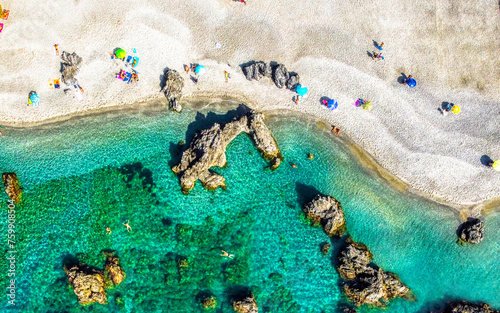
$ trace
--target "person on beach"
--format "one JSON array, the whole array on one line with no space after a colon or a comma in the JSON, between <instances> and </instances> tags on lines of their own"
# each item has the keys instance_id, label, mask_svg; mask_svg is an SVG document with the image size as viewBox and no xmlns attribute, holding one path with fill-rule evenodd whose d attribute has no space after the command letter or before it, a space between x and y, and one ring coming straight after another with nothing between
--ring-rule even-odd
<instances>
[{"instance_id":1,"label":"person on beach","mask_svg":"<svg viewBox=\"0 0 500 313\"><path fill-rule=\"evenodd\" d=\"M385 58L382 55L382 53L378 53L373 51L372 59L375 60L382 60Z\"/></svg>"},{"instance_id":2,"label":"person on beach","mask_svg":"<svg viewBox=\"0 0 500 313\"><path fill-rule=\"evenodd\" d=\"M184 64L184 69L187 75L188 74L189 74L190 71L189 66L185 65Z\"/></svg>"},{"instance_id":3,"label":"person on beach","mask_svg":"<svg viewBox=\"0 0 500 313\"><path fill-rule=\"evenodd\" d=\"M333 133L335 133L335 135L339 135L340 131L340 128L339 128L335 126L334 125L331 131Z\"/></svg>"},{"instance_id":4,"label":"person on beach","mask_svg":"<svg viewBox=\"0 0 500 313\"><path fill-rule=\"evenodd\" d=\"M225 71L224 70L225 80L227 84L228 82L229 76L229 72Z\"/></svg>"},{"instance_id":5,"label":"person on beach","mask_svg":"<svg viewBox=\"0 0 500 313\"><path fill-rule=\"evenodd\" d=\"M229 254L229 253L223 250L221 250L222 252L221 256L230 258L231 260L234 256L233 254Z\"/></svg>"},{"instance_id":6,"label":"person on beach","mask_svg":"<svg viewBox=\"0 0 500 313\"><path fill-rule=\"evenodd\" d=\"M493 161L490 161L487 166L491 168L493 165Z\"/></svg>"},{"instance_id":7,"label":"person on beach","mask_svg":"<svg viewBox=\"0 0 500 313\"><path fill-rule=\"evenodd\" d=\"M295 99L295 102L297 105L301 103L302 97L303 96L297 95Z\"/></svg>"},{"instance_id":8,"label":"person on beach","mask_svg":"<svg viewBox=\"0 0 500 313\"><path fill-rule=\"evenodd\" d=\"M129 224L129 220L127 220L127 223L122 223L123 225L127 227L127 231L128 231L132 230L131 226Z\"/></svg>"},{"instance_id":9,"label":"person on beach","mask_svg":"<svg viewBox=\"0 0 500 313\"><path fill-rule=\"evenodd\" d=\"M404 84L407 84L407 81L412 78L412 75L408 75L408 77L404 80Z\"/></svg>"},{"instance_id":10,"label":"person on beach","mask_svg":"<svg viewBox=\"0 0 500 313\"><path fill-rule=\"evenodd\" d=\"M383 49L384 42L381 42L380 45L379 45L376 47L380 50L384 50Z\"/></svg>"}]
</instances>

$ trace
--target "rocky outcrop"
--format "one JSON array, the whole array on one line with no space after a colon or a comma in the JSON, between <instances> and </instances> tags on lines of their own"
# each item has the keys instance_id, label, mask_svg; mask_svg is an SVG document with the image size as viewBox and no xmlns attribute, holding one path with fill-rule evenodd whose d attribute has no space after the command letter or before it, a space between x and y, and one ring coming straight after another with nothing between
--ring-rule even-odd
<instances>
[{"instance_id":1,"label":"rocky outcrop","mask_svg":"<svg viewBox=\"0 0 500 313\"><path fill-rule=\"evenodd\" d=\"M344 291L348 298L357 306L365 304L383 306L383 302L398 297L410 298L410 289L402 283L395 274L387 272L371 263L372 255L365 244L355 242L349 239L345 247L341 249L337 258L337 269L340 275L346 282L344 285Z\"/></svg>"},{"instance_id":2,"label":"rocky outcrop","mask_svg":"<svg viewBox=\"0 0 500 313\"><path fill-rule=\"evenodd\" d=\"M74 52L71 54L65 51L63 51L60 58L64 61L61 64L61 68L62 80L66 85L70 85L79 84L75 76L79 72L79 68L78 68L82 61L82 58L80 57Z\"/></svg>"},{"instance_id":3,"label":"rocky outcrop","mask_svg":"<svg viewBox=\"0 0 500 313\"><path fill-rule=\"evenodd\" d=\"M250 295L243 297L238 298L233 300L233 307L236 312L241 313L258 313L258 307L255 299L253 295L251 293Z\"/></svg>"},{"instance_id":4,"label":"rocky outcrop","mask_svg":"<svg viewBox=\"0 0 500 313\"><path fill-rule=\"evenodd\" d=\"M325 232L329 236L342 236L345 229L345 220L343 211L340 202L333 197L321 195L316 195L313 200L305 205L304 209L306 216L316 224L321 224Z\"/></svg>"},{"instance_id":5,"label":"rocky outcrop","mask_svg":"<svg viewBox=\"0 0 500 313\"><path fill-rule=\"evenodd\" d=\"M5 191L9 198L13 200L15 204L19 204L21 202L22 198L22 190L20 187L19 181L16 174L14 173L4 173L2 176L3 184L4 182Z\"/></svg>"},{"instance_id":6,"label":"rocky outcrop","mask_svg":"<svg viewBox=\"0 0 500 313\"><path fill-rule=\"evenodd\" d=\"M299 83L300 79L298 74L294 73L290 73L283 64L279 64L272 68L271 65L261 61L258 62L254 62L250 64L243 67L242 70L245 76L249 80L259 80L264 77L272 78L273 81L278 88L286 87L286 88L291 90L295 88Z\"/></svg>"},{"instance_id":7,"label":"rocky outcrop","mask_svg":"<svg viewBox=\"0 0 500 313\"><path fill-rule=\"evenodd\" d=\"M107 296L104 287L105 283L104 276L100 271L90 268L84 264L81 263L77 265L72 265L68 267L63 267L66 273L70 284L78 298L79 303L82 305L88 305L97 302L101 304L107 304Z\"/></svg>"},{"instance_id":8,"label":"rocky outcrop","mask_svg":"<svg viewBox=\"0 0 500 313\"><path fill-rule=\"evenodd\" d=\"M205 188L213 190L219 187L225 188L225 178L218 174L210 171L212 166L221 167L226 166L226 157L225 152L228 144L238 135L242 132L247 133L253 140L255 144L265 159L270 161L272 170L277 168L282 160L282 156L275 140L270 131L264 123L262 114L251 111L246 114L241 116L226 124L214 124L211 128L198 131L191 140L189 148L183 154L180 163L171 169L179 176L183 192L187 192L194 187L196 180L200 180Z\"/></svg>"},{"instance_id":9,"label":"rocky outcrop","mask_svg":"<svg viewBox=\"0 0 500 313\"><path fill-rule=\"evenodd\" d=\"M175 70L169 69L164 73L165 81L165 85L162 89L167 100L169 109L170 109L176 112L182 112L182 107L179 103L182 96L182 90L184 86L184 80L179 73Z\"/></svg>"},{"instance_id":10,"label":"rocky outcrop","mask_svg":"<svg viewBox=\"0 0 500 313\"><path fill-rule=\"evenodd\" d=\"M491 308L488 304L473 304L464 301L460 302L455 302L448 304L446 308L441 312L443 313L500 313L500 311L496 311Z\"/></svg>"},{"instance_id":11,"label":"rocky outcrop","mask_svg":"<svg viewBox=\"0 0 500 313\"><path fill-rule=\"evenodd\" d=\"M115 286L119 285L125 278L126 276L125 272L119 264L119 259L116 255L109 253L105 255L107 256L104 269L104 276L106 280L106 282L112 282L112 285Z\"/></svg>"},{"instance_id":12,"label":"rocky outcrop","mask_svg":"<svg viewBox=\"0 0 500 313\"><path fill-rule=\"evenodd\" d=\"M467 218L469 219L458 227L457 234L459 238L457 242L461 244L468 243L473 244L477 244L481 242L484 238L484 232L485 226L484 222L476 218Z\"/></svg>"},{"instance_id":13,"label":"rocky outcrop","mask_svg":"<svg viewBox=\"0 0 500 313\"><path fill-rule=\"evenodd\" d=\"M244 74L248 80L253 80L251 79L259 80L263 77L271 77L272 73L272 69L270 65L271 64L267 64L264 62L260 61L248 65L242 68Z\"/></svg>"}]
</instances>

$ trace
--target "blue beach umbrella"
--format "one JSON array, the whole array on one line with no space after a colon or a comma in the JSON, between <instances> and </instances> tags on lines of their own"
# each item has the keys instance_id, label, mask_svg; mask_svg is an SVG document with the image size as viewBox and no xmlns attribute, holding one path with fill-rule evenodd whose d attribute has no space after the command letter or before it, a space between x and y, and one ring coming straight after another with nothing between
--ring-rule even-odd
<instances>
[{"instance_id":1,"label":"blue beach umbrella","mask_svg":"<svg viewBox=\"0 0 500 313\"><path fill-rule=\"evenodd\" d=\"M327 107L331 110L333 110L337 108L338 107L338 103L335 100L331 99L330 99L327 104Z\"/></svg>"},{"instance_id":2,"label":"blue beach umbrella","mask_svg":"<svg viewBox=\"0 0 500 313\"><path fill-rule=\"evenodd\" d=\"M300 83L298 86L297 84L296 90L297 94L301 96L304 96L308 91L307 87L303 87Z\"/></svg>"},{"instance_id":3,"label":"blue beach umbrella","mask_svg":"<svg viewBox=\"0 0 500 313\"><path fill-rule=\"evenodd\" d=\"M199 75L201 75L205 74L206 70L204 66L200 65L198 65L195 69L195 73Z\"/></svg>"},{"instance_id":4,"label":"blue beach umbrella","mask_svg":"<svg viewBox=\"0 0 500 313\"><path fill-rule=\"evenodd\" d=\"M34 93L30 95L30 100L33 105L33 106L38 107L39 105L39 97L37 93Z\"/></svg>"},{"instance_id":5,"label":"blue beach umbrella","mask_svg":"<svg viewBox=\"0 0 500 313\"><path fill-rule=\"evenodd\" d=\"M416 86L416 84L417 84L415 79L411 78L408 78L406 82L408 86L412 88Z\"/></svg>"}]
</instances>

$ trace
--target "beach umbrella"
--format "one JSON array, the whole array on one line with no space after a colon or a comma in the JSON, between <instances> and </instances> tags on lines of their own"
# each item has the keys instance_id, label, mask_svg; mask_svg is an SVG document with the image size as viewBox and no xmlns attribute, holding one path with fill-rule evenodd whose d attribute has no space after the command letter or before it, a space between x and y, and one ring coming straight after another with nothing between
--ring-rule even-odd
<instances>
[{"instance_id":1,"label":"beach umbrella","mask_svg":"<svg viewBox=\"0 0 500 313\"><path fill-rule=\"evenodd\" d=\"M408 78L406 82L408 86L412 88L416 86L416 84L417 84L415 79L411 78Z\"/></svg>"},{"instance_id":2,"label":"beach umbrella","mask_svg":"<svg viewBox=\"0 0 500 313\"><path fill-rule=\"evenodd\" d=\"M308 91L307 87L303 87L300 83L298 86L297 84L296 90L297 94L301 96L302 96L306 95Z\"/></svg>"},{"instance_id":3,"label":"beach umbrella","mask_svg":"<svg viewBox=\"0 0 500 313\"><path fill-rule=\"evenodd\" d=\"M372 106L372 103L370 101L366 101L368 102L365 102L362 106L364 110L371 110Z\"/></svg>"},{"instance_id":4,"label":"beach umbrella","mask_svg":"<svg viewBox=\"0 0 500 313\"><path fill-rule=\"evenodd\" d=\"M456 105L452 107L452 112L456 114L458 114L460 111L461 110L459 106Z\"/></svg>"},{"instance_id":5,"label":"beach umbrella","mask_svg":"<svg viewBox=\"0 0 500 313\"><path fill-rule=\"evenodd\" d=\"M204 75L206 71L205 67L201 65L197 65L199 66L196 66L195 71L196 74L200 75Z\"/></svg>"},{"instance_id":6,"label":"beach umbrella","mask_svg":"<svg viewBox=\"0 0 500 313\"><path fill-rule=\"evenodd\" d=\"M115 53L115 54L118 59L122 59L125 58L126 54L126 53L123 49L119 48L118 48Z\"/></svg>"},{"instance_id":7,"label":"beach umbrella","mask_svg":"<svg viewBox=\"0 0 500 313\"><path fill-rule=\"evenodd\" d=\"M497 171L500 171L500 160L495 160L497 161L493 162L492 167L494 169Z\"/></svg>"},{"instance_id":8,"label":"beach umbrella","mask_svg":"<svg viewBox=\"0 0 500 313\"><path fill-rule=\"evenodd\" d=\"M335 100L331 99L327 102L327 107L331 110L333 110L337 108L338 107L338 103Z\"/></svg>"},{"instance_id":9,"label":"beach umbrella","mask_svg":"<svg viewBox=\"0 0 500 313\"><path fill-rule=\"evenodd\" d=\"M33 106L38 107L39 105L39 97L37 93L32 93L30 96L30 100L33 105Z\"/></svg>"}]
</instances>

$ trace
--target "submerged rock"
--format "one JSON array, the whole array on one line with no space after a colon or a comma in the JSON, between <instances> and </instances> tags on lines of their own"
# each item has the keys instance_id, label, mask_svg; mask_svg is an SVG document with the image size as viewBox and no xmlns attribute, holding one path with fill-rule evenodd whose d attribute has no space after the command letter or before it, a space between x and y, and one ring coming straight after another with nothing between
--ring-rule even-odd
<instances>
[{"instance_id":1,"label":"submerged rock","mask_svg":"<svg viewBox=\"0 0 500 313\"><path fill-rule=\"evenodd\" d=\"M106 254L106 260L104 268L104 278L105 276L107 282L111 282L115 286L119 285L126 277L126 275L124 271L120 265L119 264L119 258L115 255L111 253L107 253L109 254Z\"/></svg>"},{"instance_id":2,"label":"submerged rock","mask_svg":"<svg viewBox=\"0 0 500 313\"><path fill-rule=\"evenodd\" d=\"M66 85L70 85L79 84L75 76L79 71L79 66L82 62L82 58L80 57L74 52L71 54L65 51L63 51L60 58L64 61L61 64L61 68L62 80Z\"/></svg>"},{"instance_id":3,"label":"submerged rock","mask_svg":"<svg viewBox=\"0 0 500 313\"><path fill-rule=\"evenodd\" d=\"M250 295L233 300L233 307L236 312L241 313L258 313L258 307L255 299L253 295L251 293Z\"/></svg>"},{"instance_id":4,"label":"submerged rock","mask_svg":"<svg viewBox=\"0 0 500 313\"><path fill-rule=\"evenodd\" d=\"M275 84L278 88L283 88L289 79L290 75L288 71L284 65L280 64L274 69L273 74L273 80Z\"/></svg>"},{"instance_id":5,"label":"submerged rock","mask_svg":"<svg viewBox=\"0 0 500 313\"><path fill-rule=\"evenodd\" d=\"M218 174L210 171L212 166L222 167L226 165L226 157L225 152L228 144L238 135L242 132L247 133L252 139L264 158L271 161L271 168L277 168L279 166L282 156L275 140L270 131L264 123L262 114L251 111L246 114L237 118L230 122L225 124L214 124L211 128L198 131L192 139L189 148L183 154L180 163L171 169L179 176L183 192L187 192L194 187L195 181L199 179L206 188L213 190L219 187L225 188L225 178Z\"/></svg>"},{"instance_id":6,"label":"submerged rock","mask_svg":"<svg viewBox=\"0 0 500 313\"><path fill-rule=\"evenodd\" d=\"M176 112L182 112L182 107L179 103L182 96L182 89L184 86L184 80L179 73L175 70L170 69L164 74L165 78L165 85L162 90L168 102L168 108Z\"/></svg>"},{"instance_id":7,"label":"submerged rock","mask_svg":"<svg viewBox=\"0 0 500 313\"><path fill-rule=\"evenodd\" d=\"M321 251L323 255L327 255L329 251L330 247L331 249L331 244L327 243L323 243L321 246Z\"/></svg>"},{"instance_id":8,"label":"submerged rock","mask_svg":"<svg viewBox=\"0 0 500 313\"><path fill-rule=\"evenodd\" d=\"M383 306L383 302L398 297L410 298L410 289L402 283L396 275L385 271L375 265L370 263L372 256L366 245L349 240L344 248L339 251L337 269L340 275L346 282L344 286L344 291L348 298L357 306L365 304Z\"/></svg>"},{"instance_id":9,"label":"submerged rock","mask_svg":"<svg viewBox=\"0 0 500 313\"><path fill-rule=\"evenodd\" d=\"M65 266L64 269L68 277L68 280L78 298L79 303L82 305L88 305L97 302L101 304L107 304L107 296L104 287L105 283L104 276L101 272L95 269L91 269L86 265L82 263L77 265Z\"/></svg>"},{"instance_id":10,"label":"submerged rock","mask_svg":"<svg viewBox=\"0 0 500 313\"><path fill-rule=\"evenodd\" d=\"M343 211L340 202L333 197L320 195L316 195L315 198L304 206L304 210L308 218L317 224L321 224L325 232L329 236L342 236L345 229L345 220Z\"/></svg>"},{"instance_id":11,"label":"submerged rock","mask_svg":"<svg viewBox=\"0 0 500 313\"><path fill-rule=\"evenodd\" d=\"M271 77L272 73L272 70L270 65L265 63L266 62L259 61L246 66L242 68L243 72L245 76L248 80L253 80L251 79L259 80L263 77Z\"/></svg>"},{"instance_id":12,"label":"submerged rock","mask_svg":"<svg viewBox=\"0 0 500 313\"><path fill-rule=\"evenodd\" d=\"M500 313L500 311L496 311L492 309L489 305L484 303L480 304L473 304L464 301L460 302L455 302L448 304L446 308L441 312L444 313Z\"/></svg>"},{"instance_id":13,"label":"submerged rock","mask_svg":"<svg viewBox=\"0 0 500 313\"><path fill-rule=\"evenodd\" d=\"M484 238L484 232L485 226L484 222L476 218L468 218L468 220L459 226L457 233L459 238L458 243L464 243L477 244L481 242Z\"/></svg>"},{"instance_id":14,"label":"submerged rock","mask_svg":"<svg viewBox=\"0 0 500 313\"><path fill-rule=\"evenodd\" d=\"M13 200L15 204L19 204L21 202L22 198L22 189L20 188L20 184L16 174L14 173L4 173L2 176L3 184L4 182L5 191L9 198Z\"/></svg>"}]
</instances>

